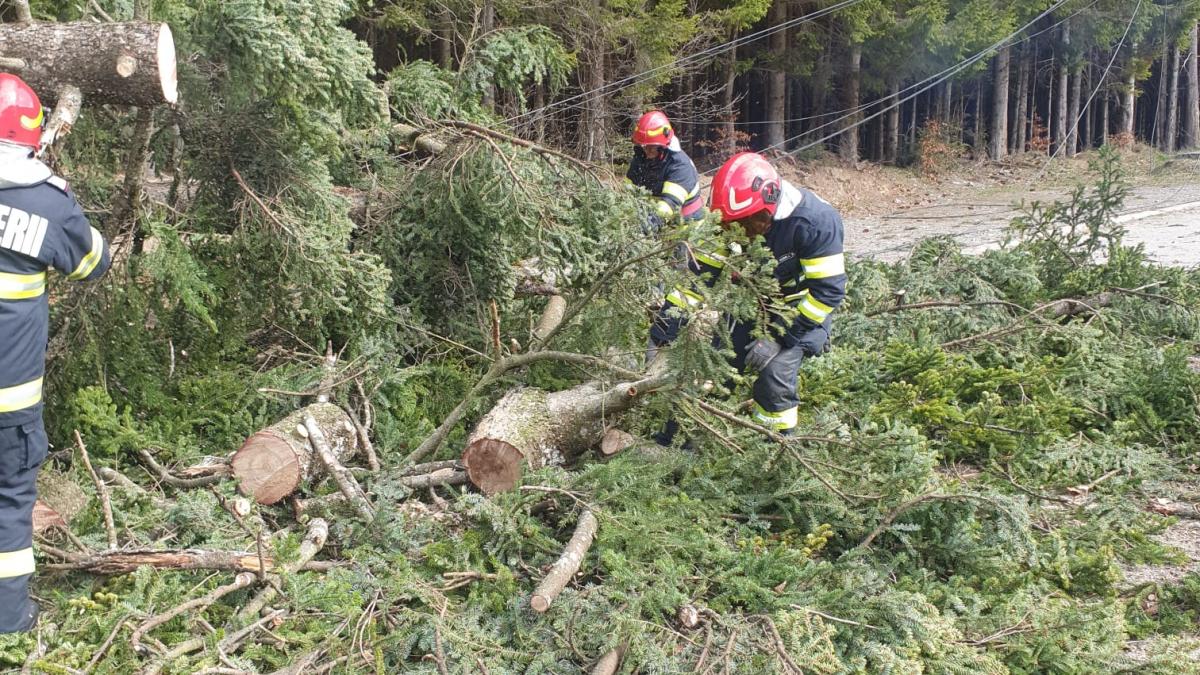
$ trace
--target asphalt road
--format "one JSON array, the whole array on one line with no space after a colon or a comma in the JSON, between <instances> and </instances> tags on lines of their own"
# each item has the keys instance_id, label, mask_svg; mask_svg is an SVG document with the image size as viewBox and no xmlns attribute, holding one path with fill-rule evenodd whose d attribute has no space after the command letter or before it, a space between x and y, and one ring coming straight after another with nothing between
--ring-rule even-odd
<instances>
[{"instance_id":1,"label":"asphalt road","mask_svg":"<svg viewBox=\"0 0 1200 675\"><path fill-rule=\"evenodd\" d=\"M896 212L882 217L848 218L846 250L855 256L894 261L905 257L916 243L931 236L948 235L958 239L968 251L977 252L996 246L1003 240L1007 224L1022 212L1021 201L1065 199L1066 191L991 191L974 200L968 189L945 202ZM1135 187L1117 220L1127 228L1126 242L1144 244L1151 258L1164 264L1188 267L1200 265L1200 182L1189 181L1176 185Z\"/></svg>"}]
</instances>

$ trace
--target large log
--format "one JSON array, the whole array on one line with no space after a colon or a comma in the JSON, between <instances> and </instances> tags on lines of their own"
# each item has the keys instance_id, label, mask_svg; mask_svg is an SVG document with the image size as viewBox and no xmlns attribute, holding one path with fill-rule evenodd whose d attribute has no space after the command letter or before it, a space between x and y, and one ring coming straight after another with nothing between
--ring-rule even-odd
<instances>
[{"instance_id":1,"label":"large log","mask_svg":"<svg viewBox=\"0 0 1200 675\"><path fill-rule=\"evenodd\" d=\"M639 396L662 387L670 381L665 373L634 382L622 383L606 389L597 382L589 382L567 390L550 393L534 388L519 388L506 394L479 423L468 439L462 460L470 481L488 495L516 487L525 467L532 469L563 464L599 443L605 431L604 417L629 408Z\"/></svg>"},{"instance_id":2,"label":"large log","mask_svg":"<svg viewBox=\"0 0 1200 675\"><path fill-rule=\"evenodd\" d=\"M73 85L79 89L85 100L95 103L147 106L178 102L175 46L170 28L165 23L143 22L101 23L73 22L60 23L0 24L0 55L4 60L4 69L18 74L38 92L44 103L54 106L59 89L65 85Z\"/></svg>"},{"instance_id":3,"label":"large log","mask_svg":"<svg viewBox=\"0 0 1200 675\"><path fill-rule=\"evenodd\" d=\"M311 416L324 435L326 441L339 463L343 463L354 455L358 446L356 429L348 415L339 406L328 403L316 403L293 413L279 422L250 436L231 459L232 470L242 493L262 504L273 504L291 494L303 484L324 473L323 466L308 440L309 434L305 427L305 419Z\"/></svg>"}]
</instances>

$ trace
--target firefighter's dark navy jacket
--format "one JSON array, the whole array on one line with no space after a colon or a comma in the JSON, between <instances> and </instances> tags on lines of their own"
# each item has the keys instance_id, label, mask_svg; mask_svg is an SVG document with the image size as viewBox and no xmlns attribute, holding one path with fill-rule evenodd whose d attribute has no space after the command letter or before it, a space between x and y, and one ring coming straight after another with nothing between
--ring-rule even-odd
<instances>
[{"instance_id":1,"label":"firefighter's dark navy jacket","mask_svg":"<svg viewBox=\"0 0 1200 675\"><path fill-rule=\"evenodd\" d=\"M49 309L47 289L47 270L52 267L73 280L90 280L100 277L108 268L110 260L105 240L99 231L90 226L78 203L61 178L51 177L44 181L29 185L0 185L0 428L21 425L40 418L42 407L42 381L48 333Z\"/></svg>"},{"instance_id":2,"label":"firefighter's dark navy jacket","mask_svg":"<svg viewBox=\"0 0 1200 675\"><path fill-rule=\"evenodd\" d=\"M827 341L830 315L844 300L847 280L843 252L844 226L840 215L834 207L811 191L802 189L785 182L780 203L771 228L765 236L765 242L778 262L774 273L785 295L784 300L799 312L778 339L784 348L801 346L807 354L818 354Z\"/></svg>"},{"instance_id":3,"label":"firefighter's dark navy jacket","mask_svg":"<svg viewBox=\"0 0 1200 675\"><path fill-rule=\"evenodd\" d=\"M656 207L657 214L665 220L676 214L688 218L701 211L703 205L700 194L699 175L690 157L681 149L667 149L662 159L652 161L647 159L640 148L636 148L626 177L634 184L645 189L658 199Z\"/></svg>"}]
</instances>

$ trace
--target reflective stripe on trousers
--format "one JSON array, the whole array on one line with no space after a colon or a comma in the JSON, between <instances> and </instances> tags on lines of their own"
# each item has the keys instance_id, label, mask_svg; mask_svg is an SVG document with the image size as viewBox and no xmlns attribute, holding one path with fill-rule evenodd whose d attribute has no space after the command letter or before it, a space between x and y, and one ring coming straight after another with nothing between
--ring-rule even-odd
<instances>
[{"instance_id":1,"label":"reflective stripe on trousers","mask_svg":"<svg viewBox=\"0 0 1200 675\"><path fill-rule=\"evenodd\" d=\"M34 569L34 558L32 548L32 513L36 495L36 477L47 452L47 441L42 423L39 419L33 422L11 427L0 427L0 633L12 632L24 628L28 618L28 584Z\"/></svg>"}]
</instances>

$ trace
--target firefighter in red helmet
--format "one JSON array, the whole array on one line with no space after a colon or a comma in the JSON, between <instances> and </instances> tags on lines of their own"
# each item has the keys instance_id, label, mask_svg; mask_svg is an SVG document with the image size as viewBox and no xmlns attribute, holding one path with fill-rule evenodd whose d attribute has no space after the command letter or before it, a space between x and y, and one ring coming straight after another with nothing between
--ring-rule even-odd
<instances>
[{"instance_id":1,"label":"firefighter in red helmet","mask_svg":"<svg viewBox=\"0 0 1200 675\"><path fill-rule=\"evenodd\" d=\"M0 73L0 346L0 473L0 633L28 631L36 624L39 609L27 591L34 568L32 545L32 519L38 470L47 455L48 445L42 418L42 389L48 326L47 270L53 268L75 281L95 280L106 272L110 259L103 235L90 224L64 181L34 156L40 146L44 112L36 93L15 75Z\"/></svg>"},{"instance_id":2,"label":"firefighter in red helmet","mask_svg":"<svg viewBox=\"0 0 1200 675\"><path fill-rule=\"evenodd\" d=\"M659 221L655 229L677 216L685 220L698 220L704 217L703 201L700 194L699 175L692 161L683 150L667 116L661 111L654 110L646 113L639 119L633 134L634 154L626 177L634 184L647 190L655 198L655 215Z\"/></svg>"}]
</instances>

